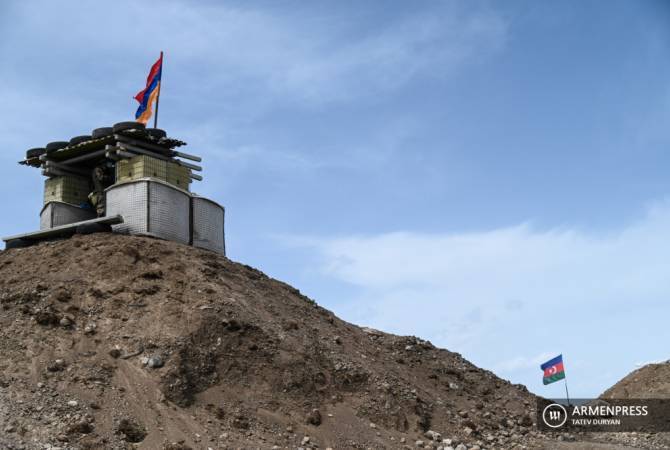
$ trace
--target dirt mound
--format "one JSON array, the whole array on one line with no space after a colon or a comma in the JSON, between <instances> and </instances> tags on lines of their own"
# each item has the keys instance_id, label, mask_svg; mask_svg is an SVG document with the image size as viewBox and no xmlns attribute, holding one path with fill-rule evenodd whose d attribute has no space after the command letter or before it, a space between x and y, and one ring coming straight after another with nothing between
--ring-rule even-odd
<instances>
[{"instance_id":1,"label":"dirt mound","mask_svg":"<svg viewBox=\"0 0 670 450\"><path fill-rule=\"evenodd\" d=\"M670 360L663 363L646 365L632 372L614 385L602 394L601 398L605 399L610 398L618 398L622 399L631 398L670 398Z\"/></svg>"},{"instance_id":2,"label":"dirt mound","mask_svg":"<svg viewBox=\"0 0 670 450\"><path fill-rule=\"evenodd\" d=\"M471 364L459 355L439 348L416 337L400 337L347 324L292 287L208 251L155 239L98 233L0 253L0 448L122 449L127 448L165 449L292 448L377 449L416 448L420 439L424 448L453 447L509 448L518 443L533 446L535 398L523 386L513 385Z\"/></svg>"}]
</instances>

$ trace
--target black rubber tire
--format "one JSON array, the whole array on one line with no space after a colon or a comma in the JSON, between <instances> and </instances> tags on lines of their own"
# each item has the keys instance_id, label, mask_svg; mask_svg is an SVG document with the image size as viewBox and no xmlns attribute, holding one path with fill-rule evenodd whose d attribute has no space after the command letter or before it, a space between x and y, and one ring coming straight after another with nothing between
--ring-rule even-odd
<instances>
[{"instance_id":1,"label":"black rubber tire","mask_svg":"<svg viewBox=\"0 0 670 450\"><path fill-rule=\"evenodd\" d=\"M112 232L111 225L107 224L91 223L93 224L87 224L79 225L76 229L76 233L79 234L85 235L104 232Z\"/></svg>"},{"instance_id":2,"label":"black rubber tire","mask_svg":"<svg viewBox=\"0 0 670 450\"><path fill-rule=\"evenodd\" d=\"M112 135L114 131L112 127L103 127L95 129L92 132L92 136L95 140L96 139Z\"/></svg>"},{"instance_id":3,"label":"black rubber tire","mask_svg":"<svg viewBox=\"0 0 670 450\"><path fill-rule=\"evenodd\" d=\"M61 149L67 147L69 143L65 141L55 141L46 145L46 153L49 154Z\"/></svg>"},{"instance_id":4,"label":"black rubber tire","mask_svg":"<svg viewBox=\"0 0 670 450\"><path fill-rule=\"evenodd\" d=\"M29 159L38 157L46 153L46 149L44 148L33 148L26 151L26 159Z\"/></svg>"},{"instance_id":5,"label":"black rubber tire","mask_svg":"<svg viewBox=\"0 0 670 450\"><path fill-rule=\"evenodd\" d=\"M23 239L16 239L6 242L5 246L5 250L20 248L24 248L29 246L33 244L33 242Z\"/></svg>"},{"instance_id":6,"label":"black rubber tire","mask_svg":"<svg viewBox=\"0 0 670 450\"><path fill-rule=\"evenodd\" d=\"M70 139L69 144L71 146L79 144L88 141L92 139L92 136L88 135L83 135L81 136L77 136Z\"/></svg>"},{"instance_id":7,"label":"black rubber tire","mask_svg":"<svg viewBox=\"0 0 670 450\"><path fill-rule=\"evenodd\" d=\"M146 132L152 137L156 139L158 139L165 138L167 135L165 130L156 128L146 128Z\"/></svg>"},{"instance_id":8,"label":"black rubber tire","mask_svg":"<svg viewBox=\"0 0 670 450\"><path fill-rule=\"evenodd\" d=\"M115 133L117 132L134 129L137 130L143 130L146 128L144 124L137 122L119 122L113 126L113 130Z\"/></svg>"}]
</instances>

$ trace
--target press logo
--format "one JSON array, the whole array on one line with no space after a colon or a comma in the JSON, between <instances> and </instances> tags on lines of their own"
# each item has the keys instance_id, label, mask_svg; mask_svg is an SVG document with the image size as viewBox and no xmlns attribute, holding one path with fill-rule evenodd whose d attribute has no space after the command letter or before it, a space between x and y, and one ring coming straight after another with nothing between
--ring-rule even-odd
<instances>
[{"instance_id":1,"label":"press logo","mask_svg":"<svg viewBox=\"0 0 670 450\"><path fill-rule=\"evenodd\" d=\"M564 406L556 403L553 403L546 406L543 411L542 415L542 419L545 424L549 427L554 428L558 428L562 426L566 423L568 416L567 412Z\"/></svg>"}]
</instances>

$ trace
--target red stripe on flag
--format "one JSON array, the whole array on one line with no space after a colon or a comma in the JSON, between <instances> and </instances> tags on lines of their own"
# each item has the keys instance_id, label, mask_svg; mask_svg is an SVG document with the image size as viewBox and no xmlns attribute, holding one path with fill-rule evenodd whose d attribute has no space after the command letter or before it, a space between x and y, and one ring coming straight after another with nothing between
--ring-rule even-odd
<instances>
[{"instance_id":1,"label":"red stripe on flag","mask_svg":"<svg viewBox=\"0 0 670 450\"><path fill-rule=\"evenodd\" d=\"M564 372L564 366L562 362L558 362L560 363L554 365L554 366L547 367L544 371L544 377L549 377L558 373Z\"/></svg>"},{"instance_id":2,"label":"red stripe on flag","mask_svg":"<svg viewBox=\"0 0 670 450\"><path fill-rule=\"evenodd\" d=\"M146 91L152 83L153 80L161 69L162 65L163 56L163 52L161 52L159 59L154 63L147 78L146 87L135 96L135 98L138 102L142 103L144 95Z\"/></svg>"}]
</instances>

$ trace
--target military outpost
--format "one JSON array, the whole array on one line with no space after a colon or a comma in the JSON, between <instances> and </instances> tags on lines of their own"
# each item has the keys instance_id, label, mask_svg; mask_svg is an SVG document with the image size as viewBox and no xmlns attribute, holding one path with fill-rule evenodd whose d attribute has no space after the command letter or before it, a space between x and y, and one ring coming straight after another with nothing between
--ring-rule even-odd
<instances>
[{"instance_id":1,"label":"military outpost","mask_svg":"<svg viewBox=\"0 0 670 450\"><path fill-rule=\"evenodd\" d=\"M224 221L224 208L213 200L195 194L191 189L191 182L203 180L197 173L203 168L193 162L201 162L201 158L178 150L185 142L167 136L165 131L157 128L148 128L141 122L120 122L113 126L93 130L92 135L78 136L66 141L51 142L43 148L34 148L27 151L26 156L19 164L40 169L45 177L43 206L41 210L39 231L3 238L7 248L26 247L42 240L70 236L76 233L88 234L103 231L140 235L146 235L187 244L225 254Z\"/></svg>"}]
</instances>

